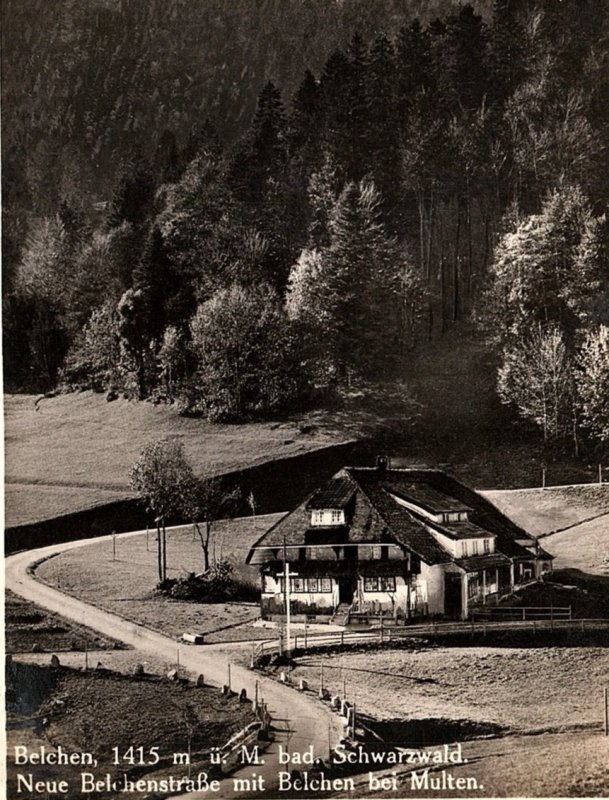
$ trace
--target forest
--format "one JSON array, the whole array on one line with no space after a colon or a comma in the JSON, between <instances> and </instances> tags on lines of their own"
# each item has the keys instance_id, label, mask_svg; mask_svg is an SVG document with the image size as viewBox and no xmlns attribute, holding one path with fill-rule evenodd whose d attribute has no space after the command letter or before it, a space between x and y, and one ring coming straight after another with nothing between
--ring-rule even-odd
<instances>
[{"instance_id":1,"label":"forest","mask_svg":"<svg viewBox=\"0 0 609 800\"><path fill-rule=\"evenodd\" d=\"M38 1L4 4L4 56L3 109L3 296L5 388L10 391L93 390L140 400L175 403L184 413L231 421L275 414L354 386L395 381L414 352L443 336L460 358L456 324L468 319L497 357L497 396L549 443L606 448L609 438L609 170L609 5L595 0L506 0L468 5L384 2L263 2L225 2L61 2L44 27L35 24L35 14L50 15Z\"/></svg>"}]
</instances>

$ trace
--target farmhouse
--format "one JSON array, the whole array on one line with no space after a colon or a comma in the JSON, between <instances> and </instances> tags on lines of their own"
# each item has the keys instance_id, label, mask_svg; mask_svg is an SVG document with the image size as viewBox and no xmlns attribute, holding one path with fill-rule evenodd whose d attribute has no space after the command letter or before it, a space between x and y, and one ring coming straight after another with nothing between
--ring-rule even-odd
<instances>
[{"instance_id":1,"label":"farmhouse","mask_svg":"<svg viewBox=\"0 0 609 800\"><path fill-rule=\"evenodd\" d=\"M345 467L266 532L251 548L246 562L260 566L262 582L262 616L267 618L285 614L284 577L285 564L289 564L291 614L343 622L370 614L384 614L399 620L438 615L465 619L475 608L496 602L499 597L551 570L552 556L540 548L536 540L502 514L491 502L438 469L391 469L383 457L375 468Z\"/></svg>"}]
</instances>

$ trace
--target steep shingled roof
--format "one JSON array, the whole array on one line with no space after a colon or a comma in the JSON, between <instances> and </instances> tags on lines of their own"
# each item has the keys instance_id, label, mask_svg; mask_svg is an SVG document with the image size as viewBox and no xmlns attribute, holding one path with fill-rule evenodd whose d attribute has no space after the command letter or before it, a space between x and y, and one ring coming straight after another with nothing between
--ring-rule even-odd
<instances>
[{"instance_id":1,"label":"steep shingled roof","mask_svg":"<svg viewBox=\"0 0 609 800\"><path fill-rule=\"evenodd\" d=\"M324 486L312 493L300 506L280 520L254 544L247 558L247 563L251 562L254 552L267 549L277 551L275 557L281 559L280 549L285 545L292 548L308 544L314 531L319 530L311 526L310 509L340 507L348 510L349 526L341 526L341 534L348 533L348 543L386 543L392 541L416 554L429 565L453 562L453 558L426 528L429 522L403 506L392 495L419 496L436 507L468 509L468 522L442 523L441 528L448 528L456 539L490 533L494 538L497 553L514 559L532 556L517 540L534 540L530 535L506 517L488 500L440 470L426 469L405 469L401 470L355 467L345 467ZM340 502L342 506L331 505Z\"/></svg>"},{"instance_id":2,"label":"steep shingled roof","mask_svg":"<svg viewBox=\"0 0 609 800\"><path fill-rule=\"evenodd\" d=\"M342 496L350 492L349 509L351 519L348 539L349 543L387 543L392 541L412 551L428 564L449 563L452 559L420 522L392 500L390 496L379 487L377 492L373 487L361 487L347 467L330 480L331 484L340 479ZM303 546L308 543L306 535L316 530L310 523L311 500L321 491L317 490L299 506L276 523L253 545L247 558L247 563L252 563L254 551L262 549L276 550L280 559L284 541L287 547Z\"/></svg>"},{"instance_id":3,"label":"steep shingled roof","mask_svg":"<svg viewBox=\"0 0 609 800\"><path fill-rule=\"evenodd\" d=\"M436 514L444 512L449 512L470 511L469 507L461 501L422 482L412 482L410 483L400 482L400 488L394 487L395 494L406 500L410 500L417 505L431 513Z\"/></svg>"},{"instance_id":4,"label":"steep shingled roof","mask_svg":"<svg viewBox=\"0 0 609 800\"><path fill-rule=\"evenodd\" d=\"M344 509L355 492L355 487L352 480L346 476L334 477L326 484L315 491L307 503L307 509Z\"/></svg>"}]
</instances>

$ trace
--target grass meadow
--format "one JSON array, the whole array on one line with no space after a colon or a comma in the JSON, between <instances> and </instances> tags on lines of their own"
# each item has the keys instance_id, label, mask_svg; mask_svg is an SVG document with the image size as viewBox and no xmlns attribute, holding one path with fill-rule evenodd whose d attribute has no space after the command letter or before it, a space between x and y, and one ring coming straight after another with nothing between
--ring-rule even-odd
<instances>
[{"instance_id":1,"label":"grass meadow","mask_svg":"<svg viewBox=\"0 0 609 800\"><path fill-rule=\"evenodd\" d=\"M256 422L239 425L211 424L203 420L181 417L172 406L130 402L122 399L108 403L103 395L85 392L44 399L36 406L34 395L5 395L5 447L6 525L10 526L46 519L131 496L128 479L130 468L146 444L164 437L175 437L181 441L196 470L210 474L219 474L294 455L339 442L335 433L317 431L302 434L296 421Z\"/></svg>"},{"instance_id":2,"label":"grass meadow","mask_svg":"<svg viewBox=\"0 0 609 800\"><path fill-rule=\"evenodd\" d=\"M37 569L37 575L41 580L83 600L173 637L181 636L185 631L206 633L206 641L270 638L267 630L250 625L260 617L258 603L232 603L204 604L170 599L155 594L154 589L158 580L156 531L151 530L149 534L124 537L116 535L116 559L111 541L105 540L74 549L43 562ZM226 559L232 564L234 577L258 586L259 568L245 565L244 561L251 546L281 515L268 515L263 517L245 518L217 523L212 533L211 552L218 559ZM168 576L175 577L204 569L200 540L193 536L192 525L168 530L167 548Z\"/></svg>"}]
</instances>

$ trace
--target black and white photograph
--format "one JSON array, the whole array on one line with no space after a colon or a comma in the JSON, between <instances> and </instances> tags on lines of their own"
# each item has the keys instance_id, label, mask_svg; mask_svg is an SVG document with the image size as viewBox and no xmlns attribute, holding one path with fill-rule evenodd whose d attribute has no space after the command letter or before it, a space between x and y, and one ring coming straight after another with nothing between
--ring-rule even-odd
<instances>
[{"instance_id":1,"label":"black and white photograph","mask_svg":"<svg viewBox=\"0 0 609 800\"><path fill-rule=\"evenodd\" d=\"M609 797L609 0L1 0L2 379L4 407L4 796L9 800L271 800Z\"/></svg>"}]
</instances>

